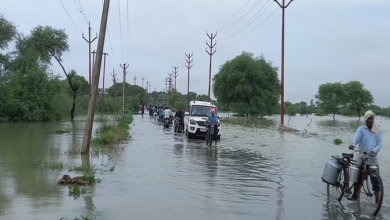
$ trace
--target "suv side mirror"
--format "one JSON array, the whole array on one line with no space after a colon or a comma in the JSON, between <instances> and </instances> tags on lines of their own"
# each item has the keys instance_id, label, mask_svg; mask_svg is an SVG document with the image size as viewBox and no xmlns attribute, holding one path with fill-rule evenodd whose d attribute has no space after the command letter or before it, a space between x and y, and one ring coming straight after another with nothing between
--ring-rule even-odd
<instances>
[{"instance_id":1,"label":"suv side mirror","mask_svg":"<svg viewBox=\"0 0 390 220\"><path fill-rule=\"evenodd\" d=\"M185 114L184 112L185 116L189 116L189 112L185 112Z\"/></svg>"}]
</instances>

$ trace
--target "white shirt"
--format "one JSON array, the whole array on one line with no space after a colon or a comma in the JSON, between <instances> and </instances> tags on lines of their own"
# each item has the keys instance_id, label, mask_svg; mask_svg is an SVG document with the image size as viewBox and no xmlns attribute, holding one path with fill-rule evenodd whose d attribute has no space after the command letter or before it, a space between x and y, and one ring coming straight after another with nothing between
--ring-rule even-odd
<instances>
[{"instance_id":1,"label":"white shirt","mask_svg":"<svg viewBox=\"0 0 390 220\"><path fill-rule=\"evenodd\" d=\"M164 117L166 118L170 118L170 116L172 113L173 112L169 109L165 109L164 112Z\"/></svg>"}]
</instances>

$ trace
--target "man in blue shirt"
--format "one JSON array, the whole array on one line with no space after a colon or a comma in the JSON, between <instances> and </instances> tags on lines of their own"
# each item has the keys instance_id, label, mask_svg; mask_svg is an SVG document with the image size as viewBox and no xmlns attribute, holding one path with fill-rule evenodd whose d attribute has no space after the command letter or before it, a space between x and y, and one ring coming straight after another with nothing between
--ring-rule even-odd
<instances>
[{"instance_id":1,"label":"man in blue shirt","mask_svg":"<svg viewBox=\"0 0 390 220\"><path fill-rule=\"evenodd\" d=\"M214 128L214 130L209 132L214 135L212 135L214 140L215 140L215 145L217 145L218 128L217 123L218 123L218 119L219 119L217 115L215 115L215 110L213 107L211 110L211 115L209 115L207 120L210 124L210 125L214 127L211 127L211 129Z\"/></svg>"},{"instance_id":2,"label":"man in blue shirt","mask_svg":"<svg viewBox=\"0 0 390 220\"><path fill-rule=\"evenodd\" d=\"M364 118L365 124L359 127L356 132L353 139L351 144L348 148L353 151L358 143L358 150L365 152L370 153L374 156L367 156L368 160L368 164L374 165L378 166L378 170L377 171L379 175L379 164L378 161L377 156L382 146L382 133L379 129L375 124L374 120L375 114L369 109L365 114ZM380 189L379 181L375 178L371 178L371 182L373 186L373 190L375 195L376 200L376 204L378 204L380 199L379 195ZM353 196L348 200L355 200L357 197L357 193L359 193L361 188L361 183L359 184L355 184Z\"/></svg>"}]
</instances>

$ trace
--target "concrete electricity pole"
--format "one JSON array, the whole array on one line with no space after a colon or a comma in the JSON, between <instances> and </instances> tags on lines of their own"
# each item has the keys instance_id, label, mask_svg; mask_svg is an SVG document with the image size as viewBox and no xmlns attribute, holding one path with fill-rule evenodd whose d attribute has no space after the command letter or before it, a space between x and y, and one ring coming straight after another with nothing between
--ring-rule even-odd
<instances>
[{"instance_id":1,"label":"concrete electricity pole","mask_svg":"<svg viewBox=\"0 0 390 220\"><path fill-rule=\"evenodd\" d=\"M143 77L141 78L142 82L142 87L144 90L144 79L146 78Z\"/></svg>"},{"instance_id":2,"label":"concrete electricity pole","mask_svg":"<svg viewBox=\"0 0 390 220\"><path fill-rule=\"evenodd\" d=\"M109 9L110 0L105 0L104 2L102 15L100 28L99 35L97 50L96 64L96 68L94 68L93 80L92 82L93 84L91 88L91 97L89 100L88 111L85 126L84 133L81 150L81 154L89 154L90 150L90 145L92 134L92 130L94 118L96 99L98 89L100 73L104 46L106 29Z\"/></svg>"},{"instance_id":3,"label":"concrete electricity pole","mask_svg":"<svg viewBox=\"0 0 390 220\"><path fill-rule=\"evenodd\" d=\"M211 101L210 97L211 81L211 73L212 61L212 57L216 51L215 49L213 52L213 49L216 45L217 44L216 41L213 45L213 41L217 35L217 31L214 36L212 32L211 35L211 37L207 32L207 35L211 41L210 45L206 40L206 43L209 48L209 52L206 47L206 52L208 53L210 57L209 74L209 80L208 95L208 99L209 103Z\"/></svg>"},{"instance_id":4,"label":"concrete electricity pole","mask_svg":"<svg viewBox=\"0 0 390 220\"><path fill-rule=\"evenodd\" d=\"M134 81L134 85L136 85L136 83L137 77L135 76L133 77Z\"/></svg>"},{"instance_id":5,"label":"concrete electricity pole","mask_svg":"<svg viewBox=\"0 0 390 220\"><path fill-rule=\"evenodd\" d=\"M178 70L177 72L178 67L176 66L173 67L174 71L173 69L172 74L175 80L174 81L175 97L174 95L175 99L176 101L176 89L177 91L176 86L176 79L178 76Z\"/></svg>"},{"instance_id":6,"label":"concrete electricity pole","mask_svg":"<svg viewBox=\"0 0 390 220\"><path fill-rule=\"evenodd\" d=\"M284 26L285 20L285 10L290 4L293 0L290 0L286 6L285 1L286 0L282 0L282 4L279 3L278 0L274 0L282 9L282 35L281 62L281 124L283 127L284 123L284 30L285 24Z\"/></svg>"},{"instance_id":7,"label":"concrete electricity pole","mask_svg":"<svg viewBox=\"0 0 390 220\"><path fill-rule=\"evenodd\" d=\"M116 102L117 92L116 88L117 78L116 79L117 73L116 75L114 69L112 73L113 74L109 74L113 77L112 78L114 89L114 108L117 116L117 109Z\"/></svg>"},{"instance_id":8,"label":"concrete electricity pole","mask_svg":"<svg viewBox=\"0 0 390 220\"><path fill-rule=\"evenodd\" d=\"M122 107L122 116L126 115L125 114L124 111L125 113L125 90L126 76L127 72L126 74L126 69L128 68L129 64L124 63L122 67L121 63L120 66L123 70L123 92L122 96L123 94L122 99L123 99L122 102L123 100Z\"/></svg>"},{"instance_id":9,"label":"concrete electricity pole","mask_svg":"<svg viewBox=\"0 0 390 220\"><path fill-rule=\"evenodd\" d=\"M149 81L147 81L146 84L147 84L147 88L145 89L147 89L147 93L149 93L148 89Z\"/></svg>"},{"instance_id":10,"label":"concrete electricity pole","mask_svg":"<svg viewBox=\"0 0 390 220\"><path fill-rule=\"evenodd\" d=\"M166 87L165 91L168 93L168 77L165 78L165 83ZM168 98L168 94L167 96L167 103L169 99Z\"/></svg>"},{"instance_id":11,"label":"concrete electricity pole","mask_svg":"<svg viewBox=\"0 0 390 220\"><path fill-rule=\"evenodd\" d=\"M91 51L92 55L93 58L91 59L93 60L92 63L92 75L91 84L93 81L93 74L95 63L95 55L96 53L94 49L92 53Z\"/></svg>"},{"instance_id":12,"label":"concrete electricity pole","mask_svg":"<svg viewBox=\"0 0 390 220\"><path fill-rule=\"evenodd\" d=\"M151 85L152 84L147 85L149 86L148 93L149 93Z\"/></svg>"},{"instance_id":13,"label":"concrete electricity pole","mask_svg":"<svg viewBox=\"0 0 390 220\"><path fill-rule=\"evenodd\" d=\"M107 53L103 53L104 57L103 75L103 82L102 95L101 106L102 118L104 115L104 104L105 88L105 77L106 61L106 56L109 54Z\"/></svg>"},{"instance_id":14,"label":"concrete electricity pole","mask_svg":"<svg viewBox=\"0 0 390 220\"><path fill-rule=\"evenodd\" d=\"M172 83L172 73L168 73L169 77L168 78L168 105L170 105L171 99Z\"/></svg>"},{"instance_id":15,"label":"concrete electricity pole","mask_svg":"<svg viewBox=\"0 0 390 220\"><path fill-rule=\"evenodd\" d=\"M187 55L185 52L185 56L187 57L186 64L187 65L185 65L188 70L188 79L187 96L187 109L189 112L189 100L190 84L190 69L191 69L193 65L192 66L193 58L192 60L193 53Z\"/></svg>"},{"instance_id":16,"label":"concrete electricity pole","mask_svg":"<svg viewBox=\"0 0 390 220\"><path fill-rule=\"evenodd\" d=\"M89 25L88 31L89 35L89 39L87 40L84 36L84 34L82 34L82 38L89 44L89 98L91 98L91 73L92 75L91 70L91 43L95 41L97 38L97 33L95 38L91 40L91 31L90 22Z\"/></svg>"}]
</instances>

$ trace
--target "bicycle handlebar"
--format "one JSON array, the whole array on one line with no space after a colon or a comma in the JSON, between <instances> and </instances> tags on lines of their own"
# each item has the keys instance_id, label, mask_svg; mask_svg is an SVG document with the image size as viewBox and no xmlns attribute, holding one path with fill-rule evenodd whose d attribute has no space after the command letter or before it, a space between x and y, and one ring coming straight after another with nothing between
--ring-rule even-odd
<instances>
[{"instance_id":1,"label":"bicycle handlebar","mask_svg":"<svg viewBox=\"0 0 390 220\"><path fill-rule=\"evenodd\" d=\"M376 154L373 154L366 152L358 150L354 149L356 150L353 150L353 152L357 152L362 153L365 155L376 156Z\"/></svg>"}]
</instances>

